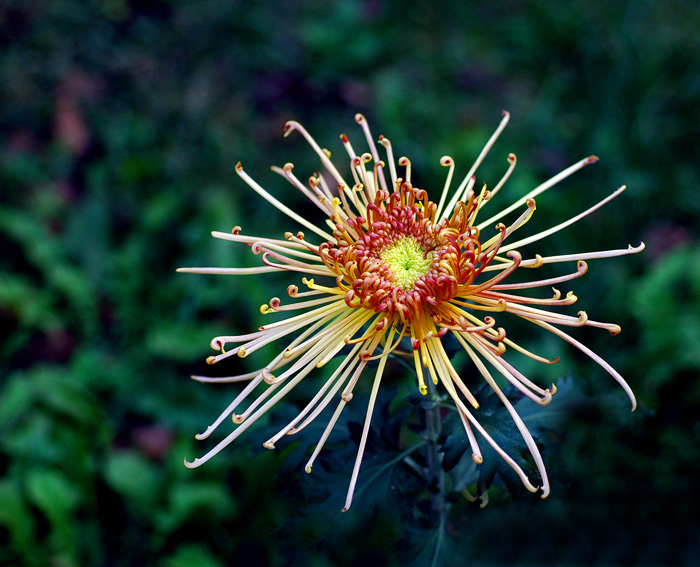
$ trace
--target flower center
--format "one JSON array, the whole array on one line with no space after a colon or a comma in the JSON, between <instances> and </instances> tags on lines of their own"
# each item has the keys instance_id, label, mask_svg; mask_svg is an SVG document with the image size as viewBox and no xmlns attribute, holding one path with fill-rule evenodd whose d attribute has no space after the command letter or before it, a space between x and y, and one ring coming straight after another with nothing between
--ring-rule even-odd
<instances>
[{"instance_id":1,"label":"flower center","mask_svg":"<svg viewBox=\"0 0 700 567\"><path fill-rule=\"evenodd\" d=\"M426 258L422 248L413 237L404 237L394 244L388 247L380 253L380 257L386 264L389 269L396 278L396 283L404 290L409 290L413 288L416 281L427 273L431 263L431 258Z\"/></svg>"}]
</instances>

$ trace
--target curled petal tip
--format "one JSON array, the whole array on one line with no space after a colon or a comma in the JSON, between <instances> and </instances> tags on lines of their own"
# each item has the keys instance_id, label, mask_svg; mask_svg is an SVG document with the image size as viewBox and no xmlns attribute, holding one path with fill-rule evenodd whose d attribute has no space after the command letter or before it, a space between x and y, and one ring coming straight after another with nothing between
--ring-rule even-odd
<instances>
[{"instance_id":1,"label":"curled petal tip","mask_svg":"<svg viewBox=\"0 0 700 567\"><path fill-rule=\"evenodd\" d=\"M203 433L199 433L195 435L195 439L199 440L203 440L209 437L213 430L213 429L210 425Z\"/></svg>"},{"instance_id":2,"label":"curled petal tip","mask_svg":"<svg viewBox=\"0 0 700 567\"><path fill-rule=\"evenodd\" d=\"M269 441L265 441L267 442L263 443L263 447L270 450L275 449L275 445Z\"/></svg>"},{"instance_id":3,"label":"curled petal tip","mask_svg":"<svg viewBox=\"0 0 700 567\"><path fill-rule=\"evenodd\" d=\"M553 397L552 394L551 390L547 389L549 390L545 390L545 394L544 395L537 403L542 406L547 406L551 402Z\"/></svg>"},{"instance_id":4,"label":"curled petal tip","mask_svg":"<svg viewBox=\"0 0 700 567\"><path fill-rule=\"evenodd\" d=\"M312 470L312 465L308 465L305 467L305 471L307 474L311 474Z\"/></svg>"},{"instance_id":5,"label":"curled petal tip","mask_svg":"<svg viewBox=\"0 0 700 567\"><path fill-rule=\"evenodd\" d=\"M200 464L199 459L195 459L193 462L188 461L185 457L184 462L185 467L190 468L190 469L197 468Z\"/></svg>"},{"instance_id":6,"label":"curled petal tip","mask_svg":"<svg viewBox=\"0 0 700 567\"><path fill-rule=\"evenodd\" d=\"M357 113L355 116L355 120L358 124L363 122L364 120L365 122L365 118L361 113Z\"/></svg>"},{"instance_id":7,"label":"curled petal tip","mask_svg":"<svg viewBox=\"0 0 700 567\"><path fill-rule=\"evenodd\" d=\"M462 496L467 500L472 503L476 501L477 497L471 495L471 494L466 488L461 491Z\"/></svg>"},{"instance_id":8,"label":"curled petal tip","mask_svg":"<svg viewBox=\"0 0 700 567\"><path fill-rule=\"evenodd\" d=\"M594 155L592 155L588 157L586 161L589 165L590 164L597 162L599 159L599 157Z\"/></svg>"},{"instance_id":9,"label":"curled petal tip","mask_svg":"<svg viewBox=\"0 0 700 567\"><path fill-rule=\"evenodd\" d=\"M235 168L236 172L241 172L243 169L242 163L240 161L236 164Z\"/></svg>"}]
</instances>

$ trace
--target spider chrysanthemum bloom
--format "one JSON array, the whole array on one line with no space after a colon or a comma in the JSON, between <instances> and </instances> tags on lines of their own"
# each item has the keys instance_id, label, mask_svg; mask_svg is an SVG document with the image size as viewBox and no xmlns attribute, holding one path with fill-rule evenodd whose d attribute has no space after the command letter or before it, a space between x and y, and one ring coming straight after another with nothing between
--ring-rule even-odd
<instances>
[{"instance_id":1,"label":"spider chrysanthemum bloom","mask_svg":"<svg viewBox=\"0 0 700 567\"><path fill-rule=\"evenodd\" d=\"M329 156L299 123L287 122L285 135L297 130L315 150L326 172L313 174L306 185L295 176L292 164L273 168L327 215L326 226L318 227L284 205L249 177L239 162L235 171L254 191L313 234L286 232L283 239L242 235L238 226L230 233L213 232L213 236L249 245L264 265L253 268L182 268L184 272L248 275L280 271L301 272L302 292L295 284L287 287L288 303L275 297L260 308L263 313L283 315L248 335L215 337L211 344L220 354L207 358L210 364L235 355L245 357L273 341L281 341L280 353L256 372L225 378L194 377L204 382L249 382L245 388L198 439L207 438L230 414L237 428L205 455L185 465L197 467L227 446L312 372L338 359L332 374L319 379L319 390L300 414L263 445L271 449L279 439L304 429L334 400L337 406L306 466L308 473L369 362L377 359L370 398L345 508L352 502L373 411L388 355L409 339L420 393L427 394L427 380L440 385L453 401L470 442L474 462L483 462L479 437L489 444L516 472L527 489L547 497L550 487L540 452L530 432L492 375L494 371L539 405L549 404L556 389L539 387L506 360L509 348L545 364L556 362L532 353L513 341L495 321L500 312L509 312L562 338L597 362L620 383L635 407L634 395L624 379L606 362L560 327L594 326L616 334L621 330L616 324L593 321L581 310L575 316L559 313L558 308L572 305L578 298L571 292L536 299L519 294L520 290L559 285L585 274L588 260L641 252L644 246L550 257L524 257L516 250L546 237L586 216L622 193L624 186L589 209L548 230L511 243L513 233L523 227L535 210L535 197L598 158L592 156L579 161L484 221L479 218L514 170L516 157L509 154L507 171L493 188L476 190L476 170L508 122L508 112L461 183L453 188L454 160L444 156L440 163L449 169L438 203L429 200L427 192L412 185L410 160L401 156L396 166L389 139L378 137L387 159L382 161L363 115L355 116L364 133L369 151L358 155L345 135L340 136L350 160L350 178L343 178ZM443 343L447 334L454 336L515 421L540 473L539 486L533 484L518 463L497 444L475 417L479 403L452 364ZM577 267L565 276L533 280L530 274L544 264L571 262ZM515 210L521 213L506 225L498 221ZM240 405L257 390L257 396L243 410Z\"/></svg>"}]
</instances>

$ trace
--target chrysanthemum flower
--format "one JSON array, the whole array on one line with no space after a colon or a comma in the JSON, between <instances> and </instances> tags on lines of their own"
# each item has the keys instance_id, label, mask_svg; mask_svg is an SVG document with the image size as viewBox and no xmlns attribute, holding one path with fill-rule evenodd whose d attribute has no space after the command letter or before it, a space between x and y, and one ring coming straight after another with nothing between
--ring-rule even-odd
<instances>
[{"instance_id":1,"label":"chrysanthemum flower","mask_svg":"<svg viewBox=\"0 0 700 567\"><path fill-rule=\"evenodd\" d=\"M482 463L481 443L486 442L514 469L527 489L546 497L551 489L537 444L493 375L494 371L539 405L549 404L557 388L543 388L523 375L507 360L509 348L547 365L555 362L524 349L495 324L501 312L511 313L563 339L597 362L622 386L635 407L635 397L626 382L608 363L561 328L593 326L618 334L619 325L591 320L583 310L572 316L558 311L578 301L572 292L537 298L520 295L520 290L561 285L586 273L588 260L639 253L644 246L546 257L535 254L525 258L516 250L545 238L585 217L620 194L624 186L587 210L543 232L513 241L512 234L521 229L536 210L534 198L598 158L589 156L546 181L509 206L481 221L483 214L515 168L516 156L508 154L508 169L492 189L477 189L475 172L510 119L505 111L503 120L457 188L452 183L455 164L451 156L440 159L448 175L437 203L430 200L426 191L412 186L410 160L401 156L396 165L390 140L379 136L387 160L381 159L365 118L358 113L356 120L364 132L369 152L357 154L346 135L340 137L350 160L350 177L343 177L324 150L298 122L287 122L284 135L299 131L319 158L326 172L313 174L306 185L295 176L292 164L271 168L304 194L327 217L325 226L317 226L276 199L247 174L240 163L235 167L239 176L264 199L314 235L310 237L299 231L284 233L284 239L243 235L239 226L230 233L213 232L214 237L248 245L263 263L255 268L183 268L178 271L211 274L250 275L284 271L301 273L302 292L296 284L287 287L288 302L275 297L261 307L262 313L282 315L251 334L215 337L210 345L221 353L206 359L211 364L232 356L246 357L272 342L281 341L279 354L257 371L225 378L194 377L203 382L249 382L243 390L197 439L205 439L230 415L237 427L204 456L185 463L188 467L200 466L236 439L314 370L319 381L318 392L294 419L263 445L272 449L280 438L303 430L333 401L337 406L307 464L308 473L370 361L378 360L345 508L350 507L388 354L410 339L419 392L427 394L427 380L440 385L453 401L470 442L474 463ZM516 460L504 451L480 424L476 413L480 405L446 353L443 341L449 333L456 339L513 418L539 471L539 485L533 484ZM546 264L571 262L576 268L563 276L533 280L530 274ZM339 361L329 377L317 371L335 359ZM517 210L518 217L506 224L498 221ZM242 410L241 405L255 392L255 398Z\"/></svg>"}]
</instances>

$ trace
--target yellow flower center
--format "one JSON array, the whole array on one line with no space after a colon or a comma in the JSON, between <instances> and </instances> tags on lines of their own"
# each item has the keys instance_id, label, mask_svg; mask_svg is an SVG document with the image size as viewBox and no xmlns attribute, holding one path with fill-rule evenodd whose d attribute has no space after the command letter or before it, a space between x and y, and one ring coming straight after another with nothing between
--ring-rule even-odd
<instances>
[{"instance_id":1,"label":"yellow flower center","mask_svg":"<svg viewBox=\"0 0 700 567\"><path fill-rule=\"evenodd\" d=\"M406 237L393 244L380 253L380 257L395 276L397 284L404 290L412 289L416 281L427 273L431 262L431 258L426 258L422 248L412 237Z\"/></svg>"}]
</instances>

